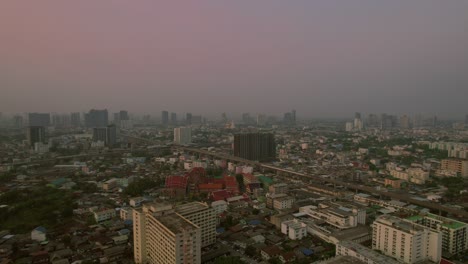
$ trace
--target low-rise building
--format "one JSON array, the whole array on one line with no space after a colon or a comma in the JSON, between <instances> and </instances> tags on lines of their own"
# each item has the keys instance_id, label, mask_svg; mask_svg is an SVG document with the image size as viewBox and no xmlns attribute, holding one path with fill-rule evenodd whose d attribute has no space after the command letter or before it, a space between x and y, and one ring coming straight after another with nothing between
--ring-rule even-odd
<instances>
[{"instance_id":1,"label":"low-rise building","mask_svg":"<svg viewBox=\"0 0 468 264\"><path fill-rule=\"evenodd\" d=\"M307 225L304 223L296 219L293 220L287 221L286 221L281 224L281 232L286 235L292 240L299 240L307 236Z\"/></svg>"},{"instance_id":2,"label":"low-rise building","mask_svg":"<svg viewBox=\"0 0 468 264\"><path fill-rule=\"evenodd\" d=\"M358 243L353 242L349 241L340 241L336 246L336 256L348 256L356 258L363 262L367 264L383 264L381 263L390 264L398 264L401 263L387 256L381 254L377 252ZM340 263L342 262L337 262Z\"/></svg>"},{"instance_id":3,"label":"low-rise building","mask_svg":"<svg viewBox=\"0 0 468 264\"><path fill-rule=\"evenodd\" d=\"M104 221L109 220L116 216L116 211L113 209L104 208L102 209L94 210L93 212L95 221L99 223L100 222Z\"/></svg>"}]
</instances>

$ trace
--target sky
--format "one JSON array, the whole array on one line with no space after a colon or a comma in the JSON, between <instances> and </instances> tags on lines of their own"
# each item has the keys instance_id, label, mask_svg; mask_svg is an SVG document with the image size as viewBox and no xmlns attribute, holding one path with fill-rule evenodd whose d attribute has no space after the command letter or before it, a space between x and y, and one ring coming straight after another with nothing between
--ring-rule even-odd
<instances>
[{"instance_id":1,"label":"sky","mask_svg":"<svg viewBox=\"0 0 468 264\"><path fill-rule=\"evenodd\" d=\"M260 0L256 1L242 0L231 1L209 0L192 1L116 0L82 0L78 1L46 0L36 1L16 0L0 2L0 112L67 112L106 108L112 111L125 109L133 113L157 113L162 110L208 115L243 112L280 114L296 108L298 118L321 117L352 117L355 112L372 113L425 113L448 117L461 117L468 113L468 0L394 0L390 1L362 0Z\"/></svg>"}]
</instances>

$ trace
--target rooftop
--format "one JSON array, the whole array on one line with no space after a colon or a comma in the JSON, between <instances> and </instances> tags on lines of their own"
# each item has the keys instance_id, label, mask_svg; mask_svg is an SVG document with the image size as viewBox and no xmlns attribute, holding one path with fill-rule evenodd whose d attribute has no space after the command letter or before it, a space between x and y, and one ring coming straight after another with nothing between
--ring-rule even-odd
<instances>
[{"instance_id":1,"label":"rooftop","mask_svg":"<svg viewBox=\"0 0 468 264\"><path fill-rule=\"evenodd\" d=\"M371 249L354 242L350 241L340 241L339 244L358 253L366 258L374 260L377 263L398 264L399 262L391 258L381 254Z\"/></svg>"},{"instance_id":2,"label":"rooftop","mask_svg":"<svg viewBox=\"0 0 468 264\"><path fill-rule=\"evenodd\" d=\"M206 205L202 203L198 202L191 202L193 203L189 203L176 206L175 211L176 209L176 212L184 216L184 215L188 215L193 213L208 209L209 207Z\"/></svg>"},{"instance_id":3,"label":"rooftop","mask_svg":"<svg viewBox=\"0 0 468 264\"><path fill-rule=\"evenodd\" d=\"M174 213L162 216L158 216L155 218L173 233L176 234L181 232L184 230L194 230L198 228L200 228L186 219L175 213Z\"/></svg>"}]
</instances>

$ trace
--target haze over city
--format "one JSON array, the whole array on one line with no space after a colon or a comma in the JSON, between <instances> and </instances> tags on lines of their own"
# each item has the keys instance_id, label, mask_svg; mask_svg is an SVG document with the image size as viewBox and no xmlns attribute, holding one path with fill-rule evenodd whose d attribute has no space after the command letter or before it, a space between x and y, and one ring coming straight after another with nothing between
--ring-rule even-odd
<instances>
[{"instance_id":1,"label":"haze over city","mask_svg":"<svg viewBox=\"0 0 468 264\"><path fill-rule=\"evenodd\" d=\"M218 116L220 112L237 113L247 112L279 114L294 108L303 117L349 117L354 112L424 113L461 119L467 111L468 85L468 1L397 0L391 1L321 1L155 1L6 1L0 4L0 110L5 113L26 112L59 112L86 111L91 108L127 109L133 113L157 113L164 109Z\"/></svg>"}]
</instances>

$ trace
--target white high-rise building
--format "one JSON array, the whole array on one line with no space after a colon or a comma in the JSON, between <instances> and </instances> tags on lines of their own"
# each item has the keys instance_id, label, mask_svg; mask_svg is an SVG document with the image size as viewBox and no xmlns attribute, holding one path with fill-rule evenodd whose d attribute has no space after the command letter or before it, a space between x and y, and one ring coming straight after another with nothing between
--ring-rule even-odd
<instances>
[{"instance_id":1,"label":"white high-rise building","mask_svg":"<svg viewBox=\"0 0 468 264\"><path fill-rule=\"evenodd\" d=\"M379 250L384 254L405 263L416 263L424 261L431 261L439 263L442 253L442 234L423 226L394 216L385 215L376 219L373 224L372 249Z\"/></svg>"},{"instance_id":2,"label":"white high-rise building","mask_svg":"<svg viewBox=\"0 0 468 264\"><path fill-rule=\"evenodd\" d=\"M176 144L183 145L190 144L191 142L191 128L189 127L177 127L179 128L174 128L174 141Z\"/></svg>"},{"instance_id":3,"label":"white high-rise building","mask_svg":"<svg viewBox=\"0 0 468 264\"><path fill-rule=\"evenodd\" d=\"M134 232L134 257L135 263L141 264L146 263L157 263L163 264L168 263L183 264L196 264L201 263L201 228L176 212L171 204L167 203L155 203L151 204L145 204L142 208L133 210L133 214L134 224L133 228Z\"/></svg>"},{"instance_id":4,"label":"white high-rise building","mask_svg":"<svg viewBox=\"0 0 468 264\"><path fill-rule=\"evenodd\" d=\"M175 211L182 216L201 228L201 246L203 247L214 244L216 241L216 231L217 219L215 210L206 204L198 202L193 202L191 203L183 204L175 207Z\"/></svg>"}]
</instances>

